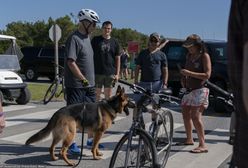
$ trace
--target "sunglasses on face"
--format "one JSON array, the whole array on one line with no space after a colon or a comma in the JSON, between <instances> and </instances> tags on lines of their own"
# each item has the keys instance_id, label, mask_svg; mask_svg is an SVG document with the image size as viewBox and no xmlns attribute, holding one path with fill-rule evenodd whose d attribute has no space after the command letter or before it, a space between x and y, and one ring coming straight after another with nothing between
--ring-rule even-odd
<instances>
[{"instance_id":1,"label":"sunglasses on face","mask_svg":"<svg viewBox=\"0 0 248 168\"><path fill-rule=\"evenodd\" d=\"M158 43L158 41L154 39L151 39L150 42L153 43Z\"/></svg>"},{"instance_id":2,"label":"sunglasses on face","mask_svg":"<svg viewBox=\"0 0 248 168\"><path fill-rule=\"evenodd\" d=\"M87 22L88 23L90 23L88 24L93 26L91 27L96 27L96 22L91 22L87 20L82 20L84 21L79 21L83 24Z\"/></svg>"}]
</instances>

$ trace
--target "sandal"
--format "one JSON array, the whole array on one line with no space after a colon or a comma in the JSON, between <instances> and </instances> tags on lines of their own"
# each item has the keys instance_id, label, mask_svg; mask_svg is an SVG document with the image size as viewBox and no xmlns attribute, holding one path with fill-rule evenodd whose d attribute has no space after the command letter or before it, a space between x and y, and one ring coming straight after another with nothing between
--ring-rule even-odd
<instances>
[{"instance_id":1,"label":"sandal","mask_svg":"<svg viewBox=\"0 0 248 168\"><path fill-rule=\"evenodd\" d=\"M177 142L176 144L175 142L175 146L183 146L194 145L194 143L181 142Z\"/></svg>"},{"instance_id":2,"label":"sandal","mask_svg":"<svg viewBox=\"0 0 248 168\"><path fill-rule=\"evenodd\" d=\"M197 153L195 154L202 153L208 153L208 149L204 148L196 148L190 151L192 153Z\"/></svg>"}]
</instances>

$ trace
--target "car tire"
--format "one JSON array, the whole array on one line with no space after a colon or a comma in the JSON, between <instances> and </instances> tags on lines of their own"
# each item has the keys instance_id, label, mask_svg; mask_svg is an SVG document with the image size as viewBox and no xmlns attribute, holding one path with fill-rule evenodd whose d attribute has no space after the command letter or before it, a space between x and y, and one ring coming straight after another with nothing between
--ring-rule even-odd
<instances>
[{"instance_id":1,"label":"car tire","mask_svg":"<svg viewBox=\"0 0 248 168\"><path fill-rule=\"evenodd\" d=\"M31 94L28 88L27 87L23 89L21 89L21 91L20 95L16 100L16 102L21 105L27 104L30 100L31 96Z\"/></svg>"},{"instance_id":2,"label":"car tire","mask_svg":"<svg viewBox=\"0 0 248 168\"><path fill-rule=\"evenodd\" d=\"M28 68L25 70L25 76L27 81L36 81L38 77L36 70L32 67Z\"/></svg>"}]
</instances>

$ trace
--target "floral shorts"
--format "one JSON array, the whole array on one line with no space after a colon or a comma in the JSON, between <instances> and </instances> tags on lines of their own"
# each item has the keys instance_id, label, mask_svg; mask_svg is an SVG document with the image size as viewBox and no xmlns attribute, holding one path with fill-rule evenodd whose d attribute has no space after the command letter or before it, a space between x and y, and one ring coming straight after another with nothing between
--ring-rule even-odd
<instances>
[{"instance_id":1,"label":"floral shorts","mask_svg":"<svg viewBox=\"0 0 248 168\"><path fill-rule=\"evenodd\" d=\"M208 99L209 93L209 89L207 88L199 88L201 89L197 89L193 90L187 94L184 95L181 102L181 106L193 106L197 107L202 106L206 109L208 107L209 103Z\"/></svg>"},{"instance_id":2,"label":"floral shorts","mask_svg":"<svg viewBox=\"0 0 248 168\"><path fill-rule=\"evenodd\" d=\"M3 129L5 126L5 120L3 112L0 112L0 133L2 133ZM0 103L1 103L1 102L0 101Z\"/></svg>"}]
</instances>

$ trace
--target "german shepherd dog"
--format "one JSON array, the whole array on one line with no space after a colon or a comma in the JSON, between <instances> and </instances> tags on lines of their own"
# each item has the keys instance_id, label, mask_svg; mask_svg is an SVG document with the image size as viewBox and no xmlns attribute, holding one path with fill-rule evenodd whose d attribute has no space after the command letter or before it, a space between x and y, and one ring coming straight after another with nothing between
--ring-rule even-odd
<instances>
[{"instance_id":1,"label":"german shepherd dog","mask_svg":"<svg viewBox=\"0 0 248 168\"><path fill-rule=\"evenodd\" d=\"M55 112L49 121L45 128L42 129L37 133L32 136L27 140L25 144L28 145L41 140L47 137L52 132L53 136L53 140L49 150L52 160L56 160L59 158L56 157L54 152L56 144L62 140L62 147L60 153L62 157L67 164L71 166L76 165L67 158L67 152L68 148L72 142L75 137L77 129L78 129L82 132L84 126L84 130L91 130L94 134L93 146L91 151L95 160L101 159L102 153L100 153L98 148L99 142L102 136L107 129L112 125L112 121L116 118L117 114L122 112L124 110L128 114L128 108L134 108L135 104L131 102L125 92L124 88L118 86L116 94L109 99L101 102L93 103L83 103L71 105L62 108Z\"/></svg>"}]
</instances>

